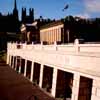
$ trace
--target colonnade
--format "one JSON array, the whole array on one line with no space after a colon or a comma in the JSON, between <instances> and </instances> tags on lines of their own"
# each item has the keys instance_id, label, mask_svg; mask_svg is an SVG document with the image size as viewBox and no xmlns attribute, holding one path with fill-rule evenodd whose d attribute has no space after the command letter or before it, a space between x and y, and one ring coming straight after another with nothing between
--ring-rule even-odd
<instances>
[{"instance_id":1,"label":"colonnade","mask_svg":"<svg viewBox=\"0 0 100 100\"><path fill-rule=\"evenodd\" d=\"M35 65L34 63L39 63L34 61L36 60L29 61L31 62L30 67L32 69L27 70L29 66L27 66L27 64L29 60L22 58L19 56L15 56L8 54L7 57L7 64L9 64L9 66L15 70L17 70L18 73L23 74L21 73L22 63L22 59L26 60L24 61L24 71L23 76L28 78L30 81L34 83L37 80L38 82L37 83L41 89L42 88L43 88L43 81L45 81L44 83L47 84L45 83L51 84L50 90L49 93L50 95L56 98L61 98L65 96L63 96L64 92L64 88L66 87L66 83L64 82L69 82L67 83L71 84L71 92L72 90L71 96L71 100L83 100L82 98L84 97L84 100L89 100L93 100L94 96L95 88L91 86L94 86L94 81L96 81L91 78L85 77L84 76L85 80L83 80L81 78L81 74L78 72L68 72L67 70L58 68L57 66L53 67L55 66L49 66L50 70L51 70L50 74L51 74L53 75L49 75L49 71L48 69L46 74L45 72L44 74L44 69L46 68L44 63L39 64L36 66ZM42 76L46 75L48 74L48 80L49 78L49 77L52 78L51 82L48 82L51 80L47 81L49 80L46 81L46 80L47 79ZM91 85L86 88L85 84L87 84L87 79L90 82L90 84ZM89 89L85 91L85 94L84 92L82 96L82 90L80 89L86 89L84 88ZM37 66L38 68L37 74L35 74L35 78L34 78L34 74ZM27 72L30 76L30 77L27 76ZM80 86L80 80L82 80L81 84ZM96 99L94 100L98 100L100 99ZM48 92L47 89L46 91ZM37 79L35 80L33 79L35 79ZM98 93L97 95L99 95Z\"/></svg>"}]
</instances>

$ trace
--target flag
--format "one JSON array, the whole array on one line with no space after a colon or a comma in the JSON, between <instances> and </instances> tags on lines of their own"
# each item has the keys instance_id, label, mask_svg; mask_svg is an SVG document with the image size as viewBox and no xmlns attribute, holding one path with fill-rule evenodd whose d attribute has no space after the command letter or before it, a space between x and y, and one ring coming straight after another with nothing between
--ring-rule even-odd
<instances>
[{"instance_id":1,"label":"flag","mask_svg":"<svg viewBox=\"0 0 100 100\"><path fill-rule=\"evenodd\" d=\"M62 11L63 11L69 8L69 5L67 3L65 7L64 7Z\"/></svg>"}]
</instances>

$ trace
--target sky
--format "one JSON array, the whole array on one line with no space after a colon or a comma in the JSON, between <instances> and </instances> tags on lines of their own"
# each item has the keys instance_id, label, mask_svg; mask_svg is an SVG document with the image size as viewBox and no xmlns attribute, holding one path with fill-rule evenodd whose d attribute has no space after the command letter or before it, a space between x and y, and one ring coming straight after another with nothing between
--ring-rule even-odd
<instances>
[{"instance_id":1,"label":"sky","mask_svg":"<svg viewBox=\"0 0 100 100\"><path fill-rule=\"evenodd\" d=\"M22 7L25 7L27 10L27 15L29 12L29 8L34 8L34 16L35 18L39 18L39 16L43 16L43 18L45 18L58 19L63 18L69 15L78 16L85 18L91 18L100 17L100 0L16 0L17 2L17 8L19 12L19 18L21 18L21 13ZM8 12L11 13L13 12L14 4L14 0L0 0L0 12L5 15L9 14L8 13ZM67 3L69 5L68 9L64 10L65 11L61 10L66 6Z\"/></svg>"}]
</instances>

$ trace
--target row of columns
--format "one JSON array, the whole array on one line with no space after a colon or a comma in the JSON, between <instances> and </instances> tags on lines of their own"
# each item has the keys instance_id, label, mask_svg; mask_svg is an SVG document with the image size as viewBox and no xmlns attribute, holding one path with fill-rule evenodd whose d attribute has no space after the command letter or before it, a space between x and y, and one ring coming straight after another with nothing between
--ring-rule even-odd
<instances>
[{"instance_id":1,"label":"row of columns","mask_svg":"<svg viewBox=\"0 0 100 100\"><path fill-rule=\"evenodd\" d=\"M73 77L73 81L72 94L71 100L78 100L79 90L80 76L80 74L78 73L74 73ZM57 77L58 69L55 67L54 66L53 72L52 85L51 94L54 98L56 95L56 91L57 81ZM15 65L15 69L16 71L17 64L17 56L13 57L15 56L7 55L7 64L9 64L13 69ZM39 83L40 88L42 88L43 78L43 74L44 64L41 64L40 68L40 72ZM33 81L34 67L34 61L32 61L31 68L31 72L30 81L32 82ZM27 60L25 60L24 75L26 78L27 66ZM22 65L20 64L19 68L19 71L17 72L21 73L21 66ZM20 59L20 62L21 63L21 57ZM13 60L15 60L16 58L16 61Z\"/></svg>"},{"instance_id":2,"label":"row of columns","mask_svg":"<svg viewBox=\"0 0 100 100\"><path fill-rule=\"evenodd\" d=\"M58 28L48 30L42 31L44 32L40 31L41 34L40 35L41 40L43 41L47 41L49 44L54 42L55 41L61 41L61 33L62 35L61 31L62 27L58 27Z\"/></svg>"},{"instance_id":3,"label":"row of columns","mask_svg":"<svg viewBox=\"0 0 100 100\"><path fill-rule=\"evenodd\" d=\"M77 100L78 95L79 83L79 75L76 75L75 73L74 78L73 91L72 100ZM51 94L54 98L56 95L56 89L57 79L57 75L58 69L55 67L53 70L53 74L52 85ZM17 67L17 55L16 57L12 56L11 57L10 54L8 59L10 60L7 60L7 64L9 64L13 69L15 65L15 71ZM41 64L40 71L39 84L40 88L42 88L43 76L43 74L44 64ZM32 83L33 79L34 65L34 61L32 61L31 68L31 75L30 80ZM27 60L25 60L24 74L25 78L26 77L27 65ZM21 73L21 64L19 67L19 71L17 72ZM16 59L15 63L14 65L14 61ZM76 84L77 82L77 86L76 88ZM77 90L77 94L76 92Z\"/></svg>"}]
</instances>

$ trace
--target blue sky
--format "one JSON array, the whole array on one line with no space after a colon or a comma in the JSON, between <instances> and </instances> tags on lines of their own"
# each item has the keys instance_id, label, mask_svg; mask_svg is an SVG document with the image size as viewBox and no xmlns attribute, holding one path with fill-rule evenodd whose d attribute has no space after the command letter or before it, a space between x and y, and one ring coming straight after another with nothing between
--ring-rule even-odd
<instances>
[{"instance_id":1,"label":"blue sky","mask_svg":"<svg viewBox=\"0 0 100 100\"><path fill-rule=\"evenodd\" d=\"M88 18L89 17L100 17L100 0L16 0L17 2L17 7L19 11L19 16L21 16L21 11L22 7L26 7L27 11L28 14L28 12L30 7L33 8L34 8L35 12L34 11L35 15L35 18L38 18L40 15L44 17L45 18L50 18L55 19L53 18L58 19L63 18L68 15L79 16ZM0 12L6 15L9 11L11 13L13 11L14 5L14 0L0 0ZM67 3L69 6L69 8L67 10L63 11L62 10Z\"/></svg>"}]
</instances>

